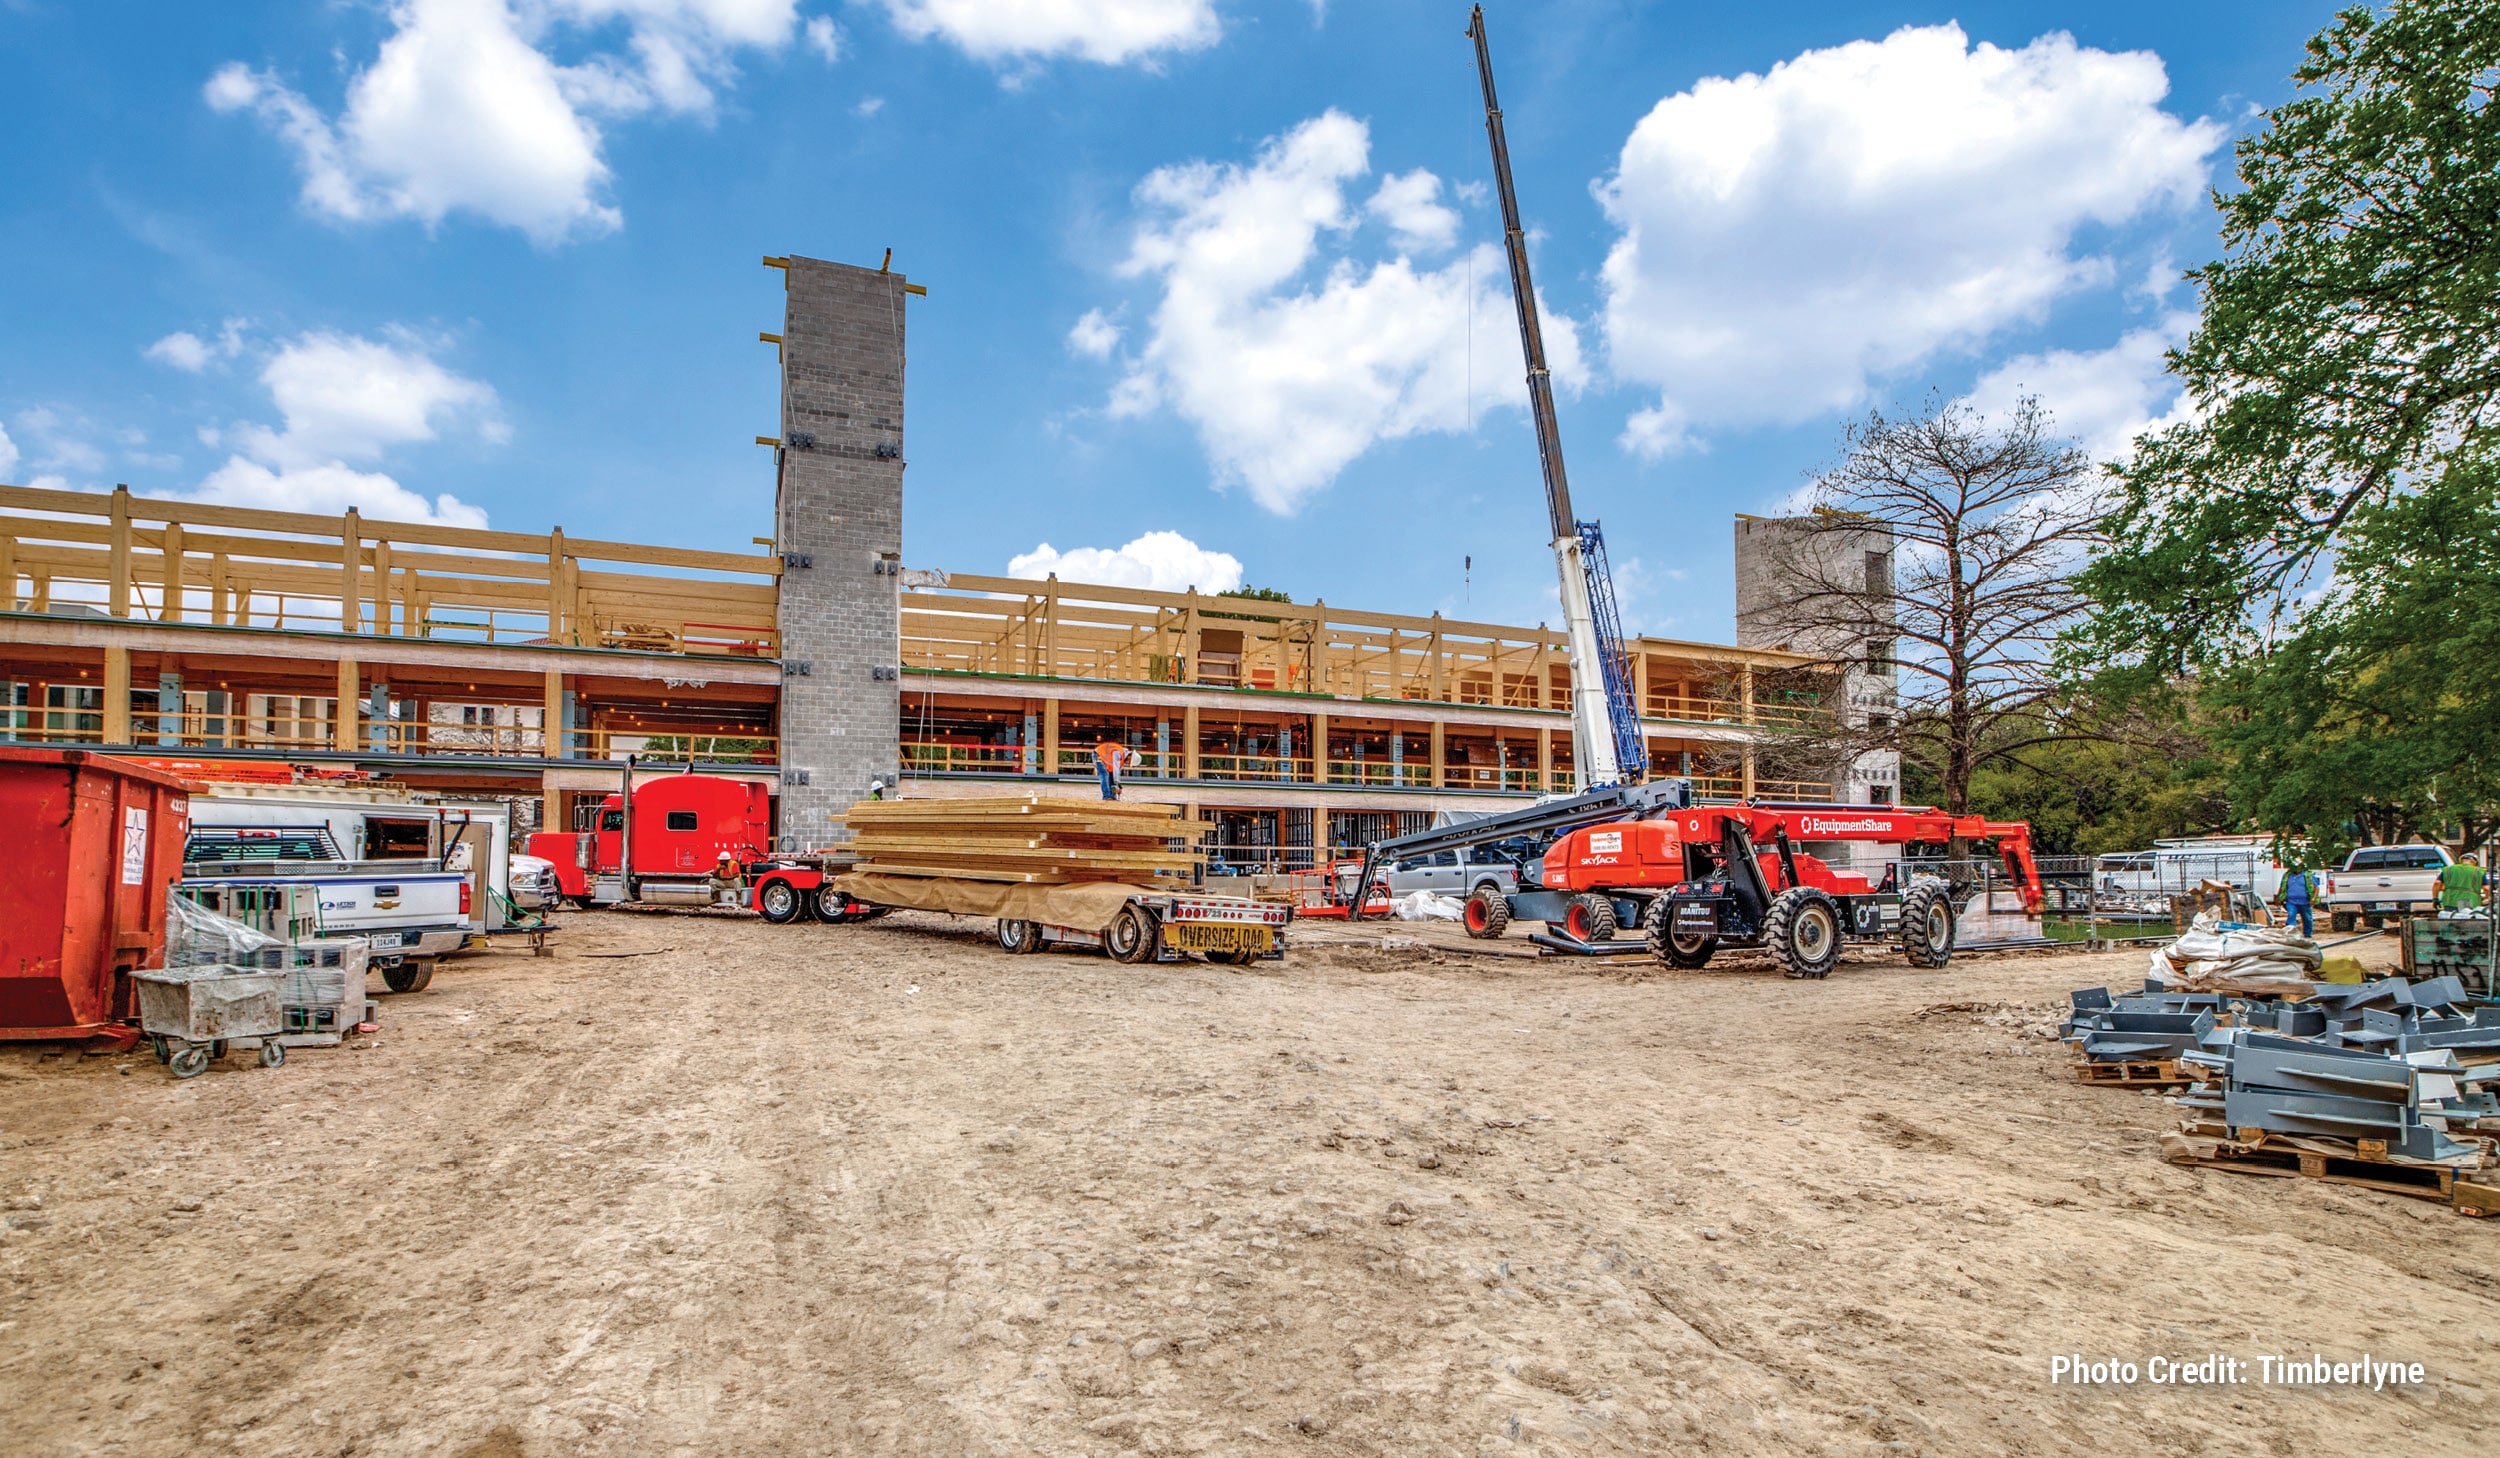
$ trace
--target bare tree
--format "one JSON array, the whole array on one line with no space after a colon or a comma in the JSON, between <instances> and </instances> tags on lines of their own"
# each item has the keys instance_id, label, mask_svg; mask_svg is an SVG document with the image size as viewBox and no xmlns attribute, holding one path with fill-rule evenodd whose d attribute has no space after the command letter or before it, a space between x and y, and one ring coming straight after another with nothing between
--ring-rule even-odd
<instances>
[{"instance_id":1,"label":"bare tree","mask_svg":"<svg viewBox=\"0 0 2500 1458\"><path fill-rule=\"evenodd\" d=\"M1868 749L1891 748L1938 781L1947 810L1965 814L1974 772L2055 736L2051 649L2087 605L2072 576L2101 537L2100 472L2072 442L2056 437L2036 400L2026 398L1994 425L1964 404L1933 401L1917 419L1894 419L1876 411L1848 431L1842 461L1813 483L1810 513L1786 520L1770 558L1777 590L1752 627L1847 667L1849 683L1879 686L1835 718L1823 751L1852 758Z\"/></svg>"}]
</instances>

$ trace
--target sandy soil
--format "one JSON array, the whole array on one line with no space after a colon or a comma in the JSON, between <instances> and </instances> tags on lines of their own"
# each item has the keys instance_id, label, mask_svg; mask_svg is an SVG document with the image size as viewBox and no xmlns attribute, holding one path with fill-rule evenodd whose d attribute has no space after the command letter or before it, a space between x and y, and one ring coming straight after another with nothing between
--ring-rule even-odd
<instances>
[{"instance_id":1,"label":"sandy soil","mask_svg":"<svg viewBox=\"0 0 2500 1458\"><path fill-rule=\"evenodd\" d=\"M1737 962L1693 974L1462 953L1444 929L1314 930L1285 965L1128 969L1088 955L1009 958L935 917L842 928L615 914L569 918L554 961L498 954L449 965L426 993L387 999L375 1046L300 1053L275 1072L236 1061L176 1084L152 1060L0 1051L0 1447L13 1453L512 1454L1731 1453L2483 1453L2500 1418L2500 1227L2395 1196L2167 1167L2155 1154L2159 1099L2077 1087L2038 1030L2069 987L2134 977L2141 955L1967 957L1941 973L1867 960L1810 985ZM2050 1358L2361 1353L2424 1362L2431 1380L2405 1392L2051 1386Z\"/></svg>"}]
</instances>

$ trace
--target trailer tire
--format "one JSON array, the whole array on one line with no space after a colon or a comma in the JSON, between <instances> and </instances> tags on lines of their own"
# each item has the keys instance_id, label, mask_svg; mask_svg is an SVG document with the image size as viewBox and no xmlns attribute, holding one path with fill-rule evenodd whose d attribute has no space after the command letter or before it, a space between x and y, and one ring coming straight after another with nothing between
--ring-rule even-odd
<instances>
[{"instance_id":1,"label":"trailer tire","mask_svg":"<svg viewBox=\"0 0 2500 1458\"><path fill-rule=\"evenodd\" d=\"M1913 884L1900 903L1900 937L1909 964L1923 968L1941 968L1950 961L1956 929L1948 885L1940 880L1922 879Z\"/></svg>"},{"instance_id":2,"label":"trailer tire","mask_svg":"<svg viewBox=\"0 0 2500 1458\"><path fill-rule=\"evenodd\" d=\"M1584 892L1572 898L1567 906L1564 921L1564 933L1579 941L1594 944L1613 940L1620 929L1614 904L1610 898L1596 892Z\"/></svg>"},{"instance_id":3,"label":"trailer tire","mask_svg":"<svg viewBox=\"0 0 2500 1458\"><path fill-rule=\"evenodd\" d=\"M1152 913L1133 903L1122 908L1105 934L1103 943L1115 960L1127 964L1142 964L1156 961L1159 951L1159 926Z\"/></svg>"},{"instance_id":4,"label":"trailer tire","mask_svg":"<svg viewBox=\"0 0 2500 1458\"><path fill-rule=\"evenodd\" d=\"M775 924L789 924L802 919L809 911L809 897L786 879L776 878L765 883L757 892L755 898L757 909L766 921Z\"/></svg>"},{"instance_id":5,"label":"trailer tire","mask_svg":"<svg viewBox=\"0 0 2500 1458\"><path fill-rule=\"evenodd\" d=\"M1208 950L1203 954L1208 962L1218 965L1233 966L1246 966L1253 962L1258 954L1245 949L1223 950Z\"/></svg>"},{"instance_id":6,"label":"trailer tire","mask_svg":"<svg viewBox=\"0 0 2500 1458\"><path fill-rule=\"evenodd\" d=\"M1668 899L1661 897L1652 901L1644 923L1653 955L1663 963L1684 970L1697 970L1707 965L1717 949L1718 937L1707 934L1677 934L1672 929L1672 905Z\"/></svg>"},{"instance_id":7,"label":"trailer tire","mask_svg":"<svg viewBox=\"0 0 2500 1458\"><path fill-rule=\"evenodd\" d=\"M2353 931L2355 918L2352 912L2330 912L2328 919L2331 932L2348 933Z\"/></svg>"},{"instance_id":8,"label":"trailer tire","mask_svg":"<svg viewBox=\"0 0 2500 1458\"><path fill-rule=\"evenodd\" d=\"M404 994L422 991L429 984L434 968L434 959L404 959L399 965L384 968L382 974L386 985L391 992Z\"/></svg>"},{"instance_id":9,"label":"trailer tire","mask_svg":"<svg viewBox=\"0 0 2500 1458\"><path fill-rule=\"evenodd\" d=\"M1478 888L1465 904L1462 913L1462 925L1468 936L1478 939L1497 939L1504 935L1511 920L1511 915L1507 899L1496 886L1489 884Z\"/></svg>"},{"instance_id":10,"label":"trailer tire","mask_svg":"<svg viewBox=\"0 0 2500 1458\"><path fill-rule=\"evenodd\" d=\"M1827 977L1840 959L1843 922L1837 902L1827 893L1813 887L1793 887L1778 894L1764 918L1762 941L1785 976L1794 979L1821 979Z\"/></svg>"},{"instance_id":11,"label":"trailer tire","mask_svg":"<svg viewBox=\"0 0 2500 1458\"><path fill-rule=\"evenodd\" d=\"M1002 918L997 921L996 935L1002 949L1011 954L1024 955L1041 952L1044 942L1040 924L1027 920Z\"/></svg>"}]
</instances>

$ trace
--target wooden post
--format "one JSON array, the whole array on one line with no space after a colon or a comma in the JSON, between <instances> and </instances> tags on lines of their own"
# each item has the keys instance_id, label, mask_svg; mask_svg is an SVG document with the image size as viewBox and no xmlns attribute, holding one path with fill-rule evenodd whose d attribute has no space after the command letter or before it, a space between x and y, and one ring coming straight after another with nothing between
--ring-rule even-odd
<instances>
[{"instance_id":1,"label":"wooden post","mask_svg":"<svg viewBox=\"0 0 2500 1458\"><path fill-rule=\"evenodd\" d=\"M1740 667L1740 723L1749 726L1755 725L1755 695L1753 666L1749 661Z\"/></svg>"},{"instance_id":2,"label":"wooden post","mask_svg":"<svg viewBox=\"0 0 2500 1458\"><path fill-rule=\"evenodd\" d=\"M1184 715L1183 765L1185 778L1194 781L1200 777L1200 729L1199 706L1193 703L1186 707ZM1195 652L1191 656L1191 674L1195 672ZM1194 624L1195 611L1194 603L1190 613ZM1194 644L1195 633L1193 625L1191 639Z\"/></svg>"},{"instance_id":3,"label":"wooden post","mask_svg":"<svg viewBox=\"0 0 2500 1458\"><path fill-rule=\"evenodd\" d=\"M1313 764L1312 783L1323 785L1330 783L1328 746L1329 736L1329 714L1325 711L1318 711L1310 715L1309 737Z\"/></svg>"},{"instance_id":4,"label":"wooden post","mask_svg":"<svg viewBox=\"0 0 2500 1458\"><path fill-rule=\"evenodd\" d=\"M333 749L345 753L355 751L357 741L360 688L359 668L356 660L350 657L342 657L337 666L336 705L333 716Z\"/></svg>"},{"instance_id":5,"label":"wooden post","mask_svg":"<svg viewBox=\"0 0 2500 1458\"><path fill-rule=\"evenodd\" d=\"M340 598L340 623L342 632L357 633L362 631L362 586L361 579L362 539L359 511L351 506L343 513L341 529L342 541L342 580Z\"/></svg>"},{"instance_id":6,"label":"wooden post","mask_svg":"<svg viewBox=\"0 0 2500 1458\"><path fill-rule=\"evenodd\" d=\"M565 642L563 620L567 601L566 592L564 532L560 526L551 528L548 539L547 559L549 588L547 637L550 645Z\"/></svg>"},{"instance_id":7,"label":"wooden post","mask_svg":"<svg viewBox=\"0 0 2500 1458\"><path fill-rule=\"evenodd\" d=\"M1756 757L1754 745L1748 743L1743 749L1741 759L1741 782L1740 791L1741 797L1750 801L1756 794Z\"/></svg>"},{"instance_id":8,"label":"wooden post","mask_svg":"<svg viewBox=\"0 0 2500 1458\"><path fill-rule=\"evenodd\" d=\"M545 672L542 720L542 758L552 759L566 757L563 731L563 676L560 670L550 669Z\"/></svg>"},{"instance_id":9,"label":"wooden post","mask_svg":"<svg viewBox=\"0 0 2500 1458\"><path fill-rule=\"evenodd\" d=\"M128 744L132 742L130 702L131 665L128 647L120 645L107 645L104 650L102 685L103 711L102 741L108 744Z\"/></svg>"},{"instance_id":10,"label":"wooden post","mask_svg":"<svg viewBox=\"0 0 2500 1458\"><path fill-rule=\"evenodd\" d=\"M1551 727L1539 726L1537 741L1537 785L1540 793L1551 793L1553 789L1553 739Z\"/></svg>"},{"instance_id":11,"label":"wooden post","mask_svg":"<svg viewBox=\"0 0 2500 1458\"><path fill-rule=\"evenodd\" d=\"M227 556L221 551L213 554L210 569L210 604L212 624L222 626L230 625L228 601L229 579L229 566Z\"/></svg>"},{"instance_id":12,"label":"wooden post","mask_svg":"<svg viewBox=\"0 0 2500 1458\"><path fill-rule=\"evenodd\" d=\"M1188 589L1182 637L1184 672L1180 681L1192 684L1199 683L1201 623L1197 589L1193 586ZM1188 749L1191 778L1195 779L1197 749L1195 733L1196 709L1189 710L1192 729Z\"/></svg>"},{"instance_id":13,"label":"wooden post","mask_svg":"<svg viewBox=\"0 0 2500 1458\"><path fill-rule=\"evenodd\" d=\"M131 544L130 495L126 486L117 486L111 498L110 516L108 614L116 618L127 618L130 614L131 592Z\"/></svg>"},{"instance_id":14,"label":"wooden post","mask_svg":"<svg viewBox=\"0 0 2500 1458\"><path fill-rule=\"evenodd\" d=\"M1059 676L1058 638L1059 600L1056 573L1048 574L1043 600L1042 649L1041 675L1051 677ZM1048 710L1055 745L1056 703L1053 699ZM1047 773L1057 774L1055 758Z\"/></svg>"},{"instance_id":15,"label":"wooden post","mask_svg":"<svg viewBox=\"0 0 2500 1458\"><path fill-rule=\"evenodd\" d=\"M1649 655L1635 645L1632 654L1633 686L1636 718L1650 718L1649 695Z\"/></svg>"},{"instance_id":16,"label":"wooden post","mask_svg":"<svg viewBox=\"0 0 2500 1458\"><path fill-rule=\"evenodd\" d=\"M184 563L183 528L179 522L167 522L162 541L162 572L160 622L180 622L184 620Z\"/></svg>"},{"instance_id":17,"label":"wooden post","mask_svg":"<svg viewBox=\"0 0 2500 1458\"><path fill-rule=\"evenodd\" d=\"M0 612L14 612L17 604L17 570L15 558L16 538L0 534Z\"/></svg>"},{"instance_id":18,"label":"wooden post","mask_svg":"<svg viewBox=\"0 0 2500 1458\"><path fill-rule=\"evenodd\" d=\"M375 633L386 636L394 633L392 603L395 587L390 545L387 539L377 539L374 547L375 573Z\"/></svg>"},{"instance_id":19,"label":"wooden post","mask_svg":"<svg viewBox=\"0 0 2500 1458\"><path fill-rule=\"evenodd\" d=\"M1056 698L1048 698L1043 701L1042 735L1043 747L1041 773L1050 776L1059 775L1060 723L1060 701Z\"/></svg>"},{"instance_id":20,"label":"wooden post","mask_svg":"<svg viewBox=\"0 0 2500 1458\"><path fill-rule=\"evenodd\" d=\"M1445 725L1437 719L1430 725L1429 767L1432 787L1436 790L1445 787Z\"/></svg>"},{"instance_id":21,"label":"wooden post","mask_svg":"<svg viewBox=\"0 0 2500 1458\"><path fill-rule=\"evenodd\" d=\"M1315 602L1311 620L1312 639L1310 649L1311 664L1309 690L1316 693L1333 693L1335 680L1334 663L1327 646L1326 614L1325 601L1321 599Z\"/></svg>"},{"instance_id":22,"label":"wooden post","mask_svg":"<svg viewBox=\"0 0 2500 1458\"><path fill-rule=\"evenodd\" d=\"M1436 703L1449 701L1444 661L1442 630L1440 626L1441 614L1436 610L1432 615L1433 627L1429 640L1429 698ZM1435 755L1436 788L1438 771L1438 750L1436 746ZM1437 747L1439 730L1435 728L1435 743Z\"/></svg>"}]
</instances>

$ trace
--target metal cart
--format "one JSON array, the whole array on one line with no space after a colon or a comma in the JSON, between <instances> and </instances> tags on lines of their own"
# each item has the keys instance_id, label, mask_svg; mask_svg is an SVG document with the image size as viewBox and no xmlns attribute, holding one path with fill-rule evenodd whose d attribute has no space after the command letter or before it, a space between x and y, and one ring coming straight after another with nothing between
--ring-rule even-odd
<instances>
[{"instance_id":1,"label":"metal cart","mask_svg":"<svg viewBox=\"0 0 2500 1458\"><path fill-rule=\"evenodd\" d=\"M136 973L142 1027L158 1056L178 1080L198 1076L213 1058L224 1057L231 1042L257 1046L261 1065L275 1069L286 1060L280 1037L286 1026L281 991L285 978L284 972L209 964L145 970Z\"/></svg>"}]
</instances>

